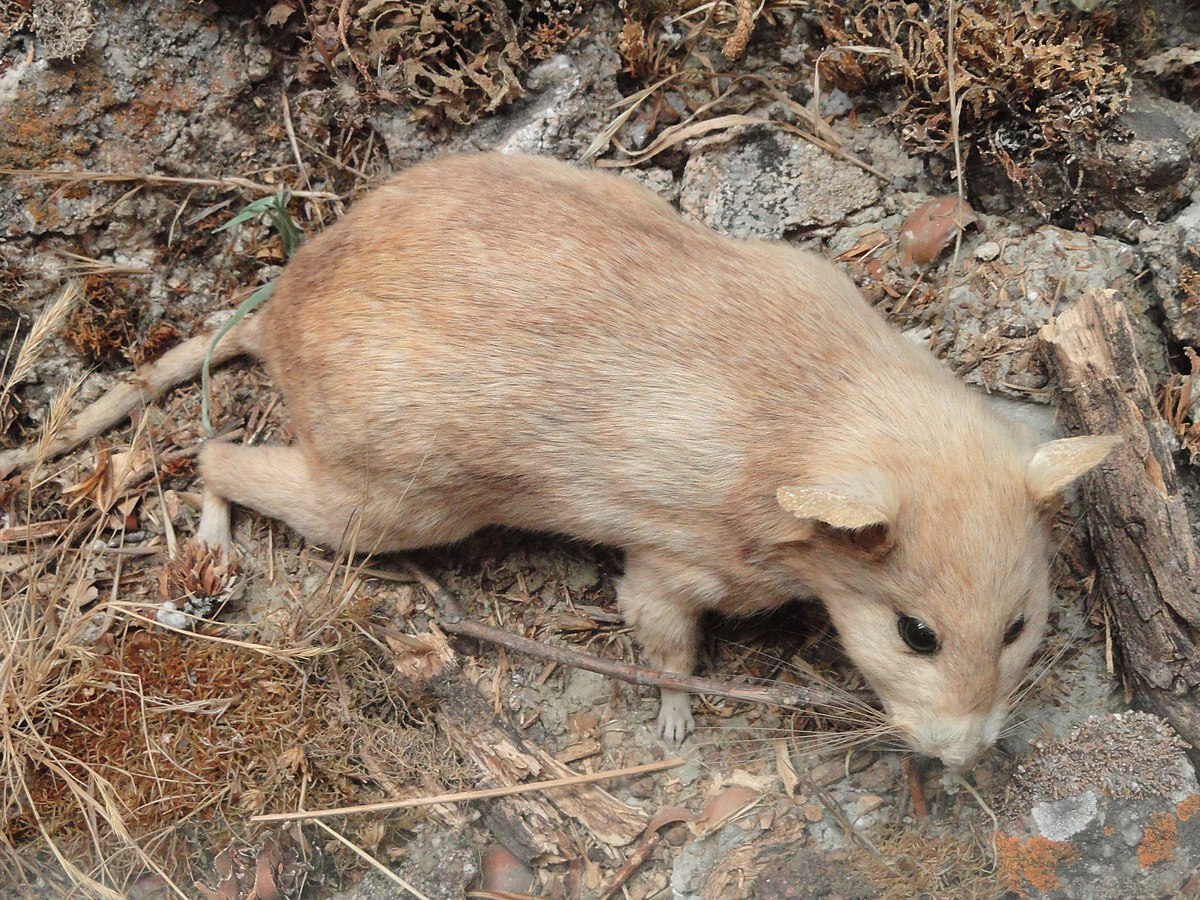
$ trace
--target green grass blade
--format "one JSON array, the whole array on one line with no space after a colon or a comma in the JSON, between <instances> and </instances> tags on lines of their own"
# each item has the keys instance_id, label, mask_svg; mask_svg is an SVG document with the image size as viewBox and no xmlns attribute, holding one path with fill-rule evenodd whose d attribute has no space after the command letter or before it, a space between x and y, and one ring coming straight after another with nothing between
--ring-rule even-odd
<instances>
[{"instance_id":1,"label":"green grass blade","mask_svg":"<svg viewBox=\"0 0 1200 900\"><path fill-rule=\"evenodd\" d=\"M207 436L212 437L215 433L209 418L209 390L211 361L218 343L234 326L265 301L274 293L276 282L272 281L257 290L241 303L233 315L215 333L204 360L201 372L201 403L202 425Z\"/></svg>"}]
</instances>

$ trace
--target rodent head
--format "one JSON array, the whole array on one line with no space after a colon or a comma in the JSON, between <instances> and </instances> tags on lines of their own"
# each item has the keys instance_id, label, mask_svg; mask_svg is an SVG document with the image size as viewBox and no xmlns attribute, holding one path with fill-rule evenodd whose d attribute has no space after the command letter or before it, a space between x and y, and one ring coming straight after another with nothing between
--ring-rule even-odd
<instances>
[{"instance_id":1,"label":"rodent head","mask_svg":"<svg viewBox=\"0 0 1200 900\"><path fill-rule=\"evenodd\" d=\"M784 559L826 604L847 653L881 699L890 723L910 747L957 770L967 766L998 739L1012 700L1043 637L1050 600L1050 548L1046 514L1069 484L1099 463L1117 442L1111 437L1087 437L1050 442L1032 453L953 478L898 479L878 469L866 469L821 485L788 486L778 490L777 502L805 528L803 539L789 541Z\"/></svg>"}]
</instances>

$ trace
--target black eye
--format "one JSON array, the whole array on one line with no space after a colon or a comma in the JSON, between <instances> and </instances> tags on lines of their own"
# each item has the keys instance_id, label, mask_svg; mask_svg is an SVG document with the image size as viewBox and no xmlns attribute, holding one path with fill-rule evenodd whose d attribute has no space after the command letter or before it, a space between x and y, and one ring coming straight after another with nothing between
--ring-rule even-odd
<instances>
[{"instance_id":1,"label":"black eye","mask_svg":"<svg viewBox=\"0 0 1200 900\"><path fill-rule=\"evenodd\" d=\"M1010 625L1004 634L1003 639L1003 644L1007 646L1013 643L1023 632L1025 625L1025 619L1023 614Z\"/></svg>"},{"instance_id":2,"label":"black eye","mask_svg":"<svg viewBox=\"0 0 1200 900\"><path fill-rule=\"evenodd\" d=\"M940 645L936 634L933 629L918 619L908 616L903 616L898 619L898 632L909 648L921 655L932 655L938 652Z\"/></svg>"}]
</instances>

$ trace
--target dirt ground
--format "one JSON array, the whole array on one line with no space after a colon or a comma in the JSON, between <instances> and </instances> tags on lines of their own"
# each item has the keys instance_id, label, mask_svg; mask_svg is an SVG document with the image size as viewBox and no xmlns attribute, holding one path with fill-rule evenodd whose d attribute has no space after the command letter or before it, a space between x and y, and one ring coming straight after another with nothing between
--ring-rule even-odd
<instances>
[{"instance_id":1,"label":"dirt ground","mask_svg":"<svg viewBox=\"0 0 1200 900\"><path fill-rule=\"evenodd\" d=\"M836 257L897 327L928 346L1009 416L1056 435L1055 392L1036 330L1086 291L1116 290L1135 324L1143 369L1161 399L1193 520L1200 524L1200 404L1191 400L1200 314L1200 14L1188 3L1052 3L681 2L217 0L0 0L0 346L0 448L29 445L182 339L213 329L287 262L287 242L264 214L222 230L243 209L285 191L286 218L308 236L321 231L388 174L433 153L497 148L605 166L648 184L692 219L729 235L786 240ZM899 897L1090 896L1085 867L1065 882L1041 876L1040 844L1003 843L994 817L1037 755L1093 717L1129 709L1079 507L1063 512L1047 668L997 749L960 783L934 764L859 740L818 711L699 699L696 734L676 753L654 737L655 692L438 631L434 601L409 569L412 562L460 599L474 619L541 641L631 663L639 653L614 604L621 552L556 537L492 532L404 559L362 559L307 545L278 523L239 513L236 566L189 550L199 512L194 457L204 438L199 384L181 385L87 447L0 480L2 890L6 896L255 897ZM863 687L819 608L801 603L764 619L711 623L706 673L800 683L817 676L854 691ZM543 794L351 815L302 824L254 824L251 815L356 805L636 766L679 757L670 769ZM213 372L208 411L215 428L255 443L289 440L287 409L260 368L239 362ZM909 235L931 199L954 203L960 190L972 209L965 230ZM1195 882L1144 853L1138 891L1165 896ZM157 624L164 600L205 618L179 632ZM1183 751L1164 737L1164 759Z\"/></svg>"}]
</instances>

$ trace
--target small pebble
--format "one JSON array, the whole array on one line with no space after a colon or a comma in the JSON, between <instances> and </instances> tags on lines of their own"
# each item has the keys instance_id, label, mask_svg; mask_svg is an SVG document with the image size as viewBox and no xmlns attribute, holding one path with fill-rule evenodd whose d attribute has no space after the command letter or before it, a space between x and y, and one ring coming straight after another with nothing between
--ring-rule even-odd
<instances>
[{"instance_id":1,"label":"small pebble","mask_svg":"<svg viewBox=\"0 0 1200 900\"><path fill-rule=\"evenodd\" d=\"M811 823L820 822L824 816L824 809L819 805L810 803L803 806L803 813L806 820Z\"/></svg>"},{"instance_id":2,"label":"small pebble","mask_svg":"<svg viewBox=\"0 0 1200 900\"><path fill-rule=\"evenodd\" d=\"M861 811L859 817L864 816L878 809L884 802L883 797L875 794L863 794L858 797L857 802L858 806Z\"/></svg>"},{"instance_id":3,"label":"small pebble","mask_svg":"<svg viewBox=\"0 0 1200 900\"><path fill-rule=\"evenodd\" d=\"M986 262L995 260L1000 254L1001 249L998 243L993 241L986 241L978 246L974 253L975 257L980 260Z\"/></svg>"},{"instance_id":4,"label":"small pebble","mask_svg":"<svg viewBox=\"0 0 1200 900\"><path fill-rule=\"evenodd\" d=\"M164 601L162 605L158 610L156 614L156 618L159 623L170 628L185 630L189 628L190 618L182 612L178 611L174 603L170 601Z\"/></svg>"}]
</instances>

